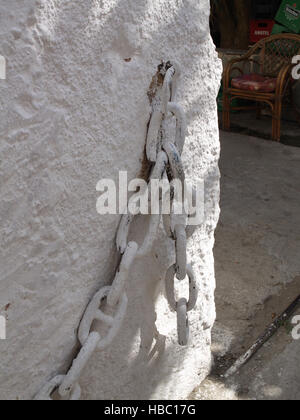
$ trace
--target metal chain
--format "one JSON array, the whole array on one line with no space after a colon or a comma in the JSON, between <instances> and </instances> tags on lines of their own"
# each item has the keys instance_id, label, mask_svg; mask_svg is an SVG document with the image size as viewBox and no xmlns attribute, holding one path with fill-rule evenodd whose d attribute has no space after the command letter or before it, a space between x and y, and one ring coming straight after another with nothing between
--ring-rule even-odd
<instances>
[{"instance_id":1,"label":"metal chain","mask_svg":"<svg viewBox=\"0 0 300 420\"><path fill-rule=\"evenodd\" d=\"M177 313L178 342L182 346L187 346L189 338L189 327L188 312L194 309L197 302L198 292L192 265L187 264L187 238L192 236L197 226L188 226L188 219L192 216L185 213L185 203L178 203L173 199L171 215L163 215L164 227L167 235L175 241L176 260L174 265L171 266L167 272L165 281L166 285L166 294L170 308ZM175 97L177 88L174 84L180 75L178 65L175 65L167 71L164 83L164 95L163 108L174 115L176 119L176 132L175 143L171 143L165 137L162 146L168 157L170 176L172 180L179 180L185 186L185 174L181 157L185 142L186 121L184 112L181 106L175 102ZM184 297L176 301L175 296L175 276L180 282L184 280L188 275L189 283L189 302ZM182 213L175 212L175 209L178 204L182 206ZM193 190L193 197L195 194L195 190ZM168 98L169 102L165 99Z\"/></svg>"},{"instance_id":2,"label":"metal chain","mask_svg":"<svg viewBox=\"0 0 300 420\"><path fill-rule=\"evenodd\" d=\"M121 220L117 235L116 244L122 258L114 280L111 286L101 288L91 301L86 310L79 327L78 334L81 349L77 357L66 375L59 375L47 382L34 399L39 400L53 400L52 395L58 389L58 399L79 400L81 396L81 389L79 383L80 377L89 360L96 350L104 350L110 345L120 330L127 311L128 300L125 289L128 276L136 258L145 256L151 251L160 224L161 214L151 216L149 230L141 247L135 242L128 242L130 227L134 219L133 215L128 212ZM186 123L183 108L175 102L177 87L176 83L180 75L179 65L167 63L162 92L153 104L153 110L148 130L146 151L149 162L154 165L149 181L149 185L153 179L161 181L168 176L169 181L180 180L184 185L185 175L181 158L185 140ZM188 216L183 212L179 215L174 212L169 216L163 218L166 234L175 241L176 263L169 268L166 277L166 293L169 304L172 310L177 311L179 345L186 345L188 341L189 331L187 312L194 308L197 300L197 289L191 265L187 265L186 248L187 237L191 236L194 230L187 227ZM185 278L188 273L190 288L190 295L189 302L185 299L175 300L175 275L180 281ZM169 113L176 117L176 134L174 143L166 140L164 126ZM108 332L103 336L92 329L94 321L99 321L107 327ZM109 307L114 315L108 315L103 311ZM176 201L172 200L172 209L176 208Z\"/></svg>"}]
</instances>

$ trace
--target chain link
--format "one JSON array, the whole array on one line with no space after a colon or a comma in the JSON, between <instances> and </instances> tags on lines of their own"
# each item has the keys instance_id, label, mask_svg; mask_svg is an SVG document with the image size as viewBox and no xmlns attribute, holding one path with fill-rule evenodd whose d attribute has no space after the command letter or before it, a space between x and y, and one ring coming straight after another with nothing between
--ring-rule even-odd
<instances>
[{"instance_id":1,"label":"chain link","mask_svg":"<svg viewBox=\"0 0 300 420\"><path fill-rule=\"evenodd\" d=\"M59 395L63 398L68 396L75 388L78 384L78 380L80 379L81 373L96 350L101 338L98 332L92 332L88 337L86 341L82 347L76 359L74 359L72 366L63 380L59 388Z\"/></svg>"},{"instance_id":2,"label":"chain link","mask_svg":"<svg viewBox=\"0 0 300 420\"><path fill-rule=\"evenodd\" d=\"M177 266L173 265L168 269L165 280L166 288L166 294L170 307L173 311L177 311L178 303L175 297L175 283L176 267ZM187 274L189 281L189 299L187 302L187 311L189 312L194 309L197 301L198 295L198 291L193 269L190 263L187 266Z\"/></svg>"},{"instance_id":3,"label":"chain link","mask_svg":"<svg viewBox=\"0 0 300 420\"><path fill-rule=\"evenodd\" d=\"M193 214L187 215L185 211L185 202L182 196L181 202L182 208L182 214L175 211L176 204L173 200L171 214L163 216L164 227L167 235L175 241L176 260L175 264L170 267L166 275L166 294L170 307L177 312L177 319L178 341L181 346L187 345L189 338L189 322L187 313L195 307L197 301L198 293L192 266L187 264L187 238L190 238L196 230L196 226L189 226L188 220ZM166 77L164 83L164 90L163 113L166 110L172 113L176 119L176 132L175 143L170 142L165 139L162 146L168 157L169 163L169 175L172 180L179 180L185 187L185 174L181 157L185 142L186 122L185 115L182 107L173 101L176 94L177 88L171 85L178 80L174 80L174 70L178 78L178 73L175 69L177 65L167 71ZM178 302L175 299L175 276L181 281L185 279L188 274L189 282L189 301L182 297ZM193 188L193 199L195 199L196 192ZM166 97L170 99L166 105ZM185 217L184 222L181 217Z\"/></svg>"},{"instance_id":4,"label":"chain link","mask_svg":"<svg viewBox=\"0 0 300 420\"><path fill-rule=\"evenodd\" d=\"M178 339L179 345L184 346L186 346L188 343L190 333L189 322L187 311L187 302L185 298L181 298L177 304L176 313L177 311L177 323Z\"/></svg>"},{"instance_id":5,"label":"chain link","mask_svg":"<svg viewBox=\"0 0 300 420\"><path fill-rule=\"evenodd\" d=\"M136 258L144 257L150 252L156 238L161 218L161 214L151 216L148 233L145 238L144 243L139 247L136 242L128 242L130 228L135 216L128 211L122 216L117 234L116 242L117 248L122 257L112 285L101 288L95 295L87 307L79 327L78 336L81 348L71 367L66 375L58 375L44 385L34 400L52 400L53 393L57 390L60 399L79 400L81 396L81 389L79 383L82 372L93 354L98 350L104 350L110 345L120 330L127 312L128 300L125 290L128 277ZM151 181L167 179L172 189L172 181L179 181L185 186L185 175L181 157L185 142L186 122L183 108L175 102L177 87L177 81L180 75L180 69L177 63L167 63L163 87L153 103L153 108L147 136L146 153L149 162L154 165L149 180L147 194L151 193ZM193 234L195 228L187 226L188 217L183 207L181 213L175 210L178 203L173 199L171 205L172 209L171 214L163 217L164 227L168 236L174 240L175 245L176 263L169 268L166 277L166 295L171 309L177 312L179 345L187 345L189 336L189 327L187 313L195 307L197 299L197 288L192 268L187 262L187 238ZM189 278L189 289L190 293L189 302L185 299L175 300L175 276L180 280L184 280L187 274ZM176 119L176 133L174 142L167 141L165 137L165 126L168 113L172 114ZM96 321L102 323L108 331L104 337L92 329ZM115 315L108 315L103 309L109 309ZM151 194L151 199L160 199Z\"/></svg>"},{"instance_id":6,"label":"chain link","mask_svg":"<svg viewBox=\"0 0 300 420\"><path fill-rule=\"evenodd\" d=\"M47 383L43 386L39 393L35 396L34 400L37 401L51 401L53 397L51 397L54 392L63 382L65 378L65 375L58 375L52 379ZM81 389L79 383L75 384L74 388L70 394L69 398L70 402L72 400L79 400L81 397Z\"/></svg>"},{"instance_id":7,"label":"chain link","mask_svg":"<svg viewBox=\"0 0 300 420\"><path fill-rule=\"evenodd\" d=\"M152 116L149 126L147 142L146 149L147 159L148 157L149 162L155 163L157 159L157 143L158 133L160 129L163 117L161 110L154 110Z\"/></svg>"},{"instance_id":8,"label":"chain link","mask_svg":"<svg viewBox=\"0 0 300 420\"><path fill-rule=\"evenodd\" d=\"M184 225L176 225L175 228L175 239L176 261L176 275L179 281L180 280L184 280L186 276L187 272L187 253L186 249L187 249L186 226Z\"/></svg>"}]
</instances>

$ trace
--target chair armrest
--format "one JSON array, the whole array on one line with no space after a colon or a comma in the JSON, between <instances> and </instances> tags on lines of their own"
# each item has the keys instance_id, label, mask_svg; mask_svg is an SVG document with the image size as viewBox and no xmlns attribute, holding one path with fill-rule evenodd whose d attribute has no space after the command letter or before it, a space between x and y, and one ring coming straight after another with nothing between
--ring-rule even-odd
<instances>
[{"instance_id":1,"label":"chair armrest","mask_svg":"<svg viewBox=\"0 0 300 420\"><path fill-rule=\"evenodd\" d=\"M244 69L242 70L240 69L236 66L234 67L235 64L242 63L244 62L244 67L247 62L255 62L259 64L257 61L251 58L257 50L261 48L262 44L261 40L249 50L248 53L239 58L235 58L229 61L226 66L223 73L223 82L224 88L229 88L230 78L231 72L235 69L239 69L241 72L243 75Z\"/></svg>"},{"instance_id":2,"label":"chair armrest","mask_svg":"<svg viewBox=\"0 0 300 420\"><path fill-rule=\"evenodd\" d=\"M237 64L247 60L245 59L240 58L236 58L229 61L226 66L223 73L223 84L224 88L229 88L230 81L230 77L233 70L235 70L239 69L243 75L243 71L235 64Z\"/></svg>"}]
</instances>

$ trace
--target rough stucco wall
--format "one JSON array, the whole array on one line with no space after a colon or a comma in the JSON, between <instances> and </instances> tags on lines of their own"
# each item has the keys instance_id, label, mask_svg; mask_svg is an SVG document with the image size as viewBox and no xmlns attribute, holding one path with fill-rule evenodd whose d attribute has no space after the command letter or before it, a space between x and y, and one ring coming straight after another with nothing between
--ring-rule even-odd
<instances>
[{"instance_id":1,"label":"rough stucco wall","mask_svg":"<svg viewBox=\"0 0 300 420\"><path fill-rule=\"evenodd\" d=\"M161 294L164 274L174 257L172 243L163 239L162 233L151 256L137 262L128 282L129 308L121 333L107 352L96 352L82 378L84 399L185 398L205 376L210 368L210 330L215 318L214 300L213 233L218 219L219 179L218 165L219 147L215 97L218 90L221 68L208 33L209 5L208 0L26 0L11 0L0 5L1 22L0 53L7 58L7 81L0 81L1 120L0 125L0 235L1 239L0 314L7 317L7 341L0 341L0 399L30 399L47 380L58 373L65 373L77 348L76 331L89 299L100 286L111 282L117 261L114 240L120 216L99 216L96 212L96 182L102 178L118 179L118 170L127 170L130 178L136 177L140 171L149 116L148 88L159 62L174 58L181 64L183 71L178 98L186 110L188 122L188 135L183 158L188 177L195 179L206 178L206 221L189 242L189 253L198 276L200 295L197 310L190 313L192 343L186 348L179 348L176 338L176 321ZM155 335L155 306L156 304L159 350L154 358L148 357ZM134 228L133 236L142 238L146 223L140 220Z\"/></svg>"}]
</instances>

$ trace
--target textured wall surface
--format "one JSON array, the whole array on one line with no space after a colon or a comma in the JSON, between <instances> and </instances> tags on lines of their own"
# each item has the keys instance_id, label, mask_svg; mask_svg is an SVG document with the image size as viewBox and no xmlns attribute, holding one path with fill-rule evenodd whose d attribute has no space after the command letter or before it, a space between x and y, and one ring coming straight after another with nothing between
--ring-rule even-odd
<instances>
[{"instance_id":1,"label":"textured wall surface","mask_svg":"<svg viewBox=\"0 0 300 420\"><path fill-rule=\"evenodd\" d=\"M200 290L197 309L191 313L191 345L185 349L178 346L175 315L170 312L163 294L163 279L167 268L174 260L173 244L161 233L151 255L139 261L132 271L128 284L129 308L122 330L108 351L95 353L81 380L85 399L186 398L206 375L210 367L210 329L215 319L213 245L215 228L219 214L219 145L215 99L219 85L221 67L209 35L209 0L11 0L0 4L1 27L0 38L0 52L7 60L7 80L0 80L0 103L1 109L0 132L0 314L7 317L7 341L0 341L0 399L31 399L47 380L58 373L65 373L77 349L76 331L89 300L99 287L112 281L117 262L114 240L120 216L99 216L96 211L96 183L102 178L118 179L118 171L127 170L131 179L140 173L150 109L147 93L152 78L162 60L176 59L181 65L183 76L179 86L178 99L186 110L188 123L187 139L183 159L188 178L205 179L206 221L189 241L189 254L194 263ZM142 240L146 224L139 219L131 235ZM156 343L156 352L150 353Z\"/></svg>"}]
</instances>

